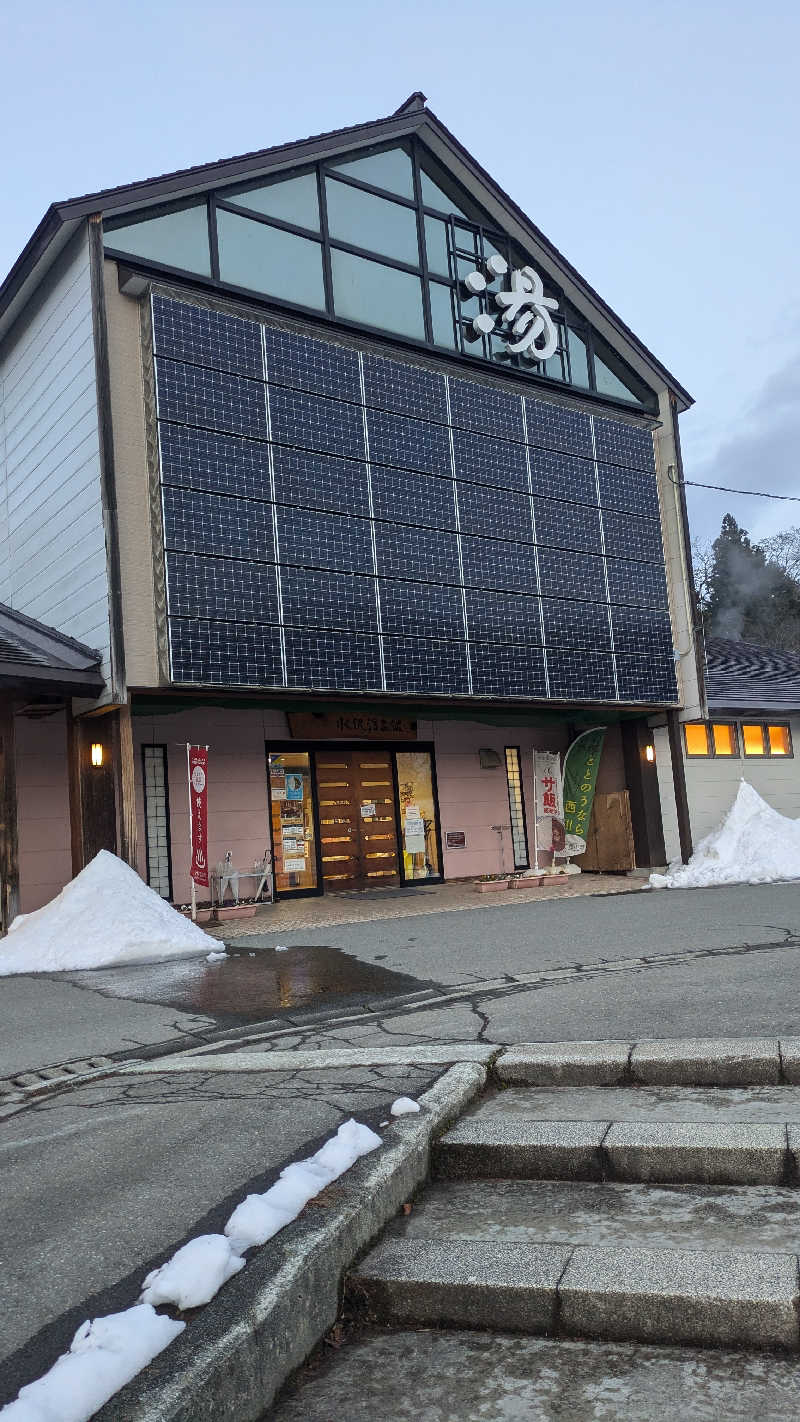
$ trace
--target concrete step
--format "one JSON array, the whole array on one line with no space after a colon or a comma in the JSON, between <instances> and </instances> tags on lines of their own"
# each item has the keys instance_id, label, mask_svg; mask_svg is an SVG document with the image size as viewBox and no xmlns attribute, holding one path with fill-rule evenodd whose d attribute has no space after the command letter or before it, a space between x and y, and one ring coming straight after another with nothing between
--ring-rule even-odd
<instances>
[{"instance_id":1,"label":"concrete step","mask_svg":"<svg viewBox=\"0 0 800 1422\"><path fill-rule=\"evenodd\" d=\"M492 1115L465 1117L439 1139L432 1154L433 1173L436 1178L506 1178L641 1181L676 1183L792 1185L797 1179L800 1130L783 1124L644 1121L538 1120L505 1112Z\"/></svg>"},{"instance_id":2,"label":"concrete step","mask_svg":"<svg viewBox=\"0 0 800 1422\"><path fill-rule=\"evenodd\" d=\"M512 1087L489 1093L435 1145L433 1173L440 1178L499 1177L738 1184L794 1185L800 1177L800 1089L793 1086L768 1084L744 1088L653 1086Z\"/></svg>"},{"instance_id":3,"label":"concrete step","mask_svg":"<svg viewBox=\"0 0 800 1422\"><path fill-rule=\"evenodd\" d=\"M428 1187L415 1203L411 1213L392 1222L386 1232L394 1241L436 1239L460 1250L463 1241L496 1241L501 1244L542 1243L570 1246L788 1253L800 1246L800 1190L780 1187L665 1185L503 1179L439 1182Z\"/></svg>"},{"instance_id":4,"label":"concrete step","mask_svg":"<svg viewBox=\"0 0 800 1422\"><path fill-rule=\"evenodd\" d=\"M373 1320L389 1323L407 1322L674 1344L798 1349L798 1260L794 1254L772 1252L607 1248L469 1239L388 1239L383 1240L350 1275L348 1293Z\"/></svg>"},{"instance_id":5,"label":"concrete step","mask_svg":"<svg viewBox=\"0 0 800 1422\"><path fill-rule=\"evenodd\" d=\"M502 1115L525 1116L538 1120L647 1121L668 1121L713 1122L717 1124L747 1123L800 1125L800 1087L769 1085L735 1088L630 1085L619 1087L588 1086L582 1087L514 1087L485 1093L469 1114L478 1119Z\"/></svg>"},{"instance_id":6,"label":"concrete step","mask_svg":"<svg viewBox=\"0 0 800 1422\"><path fill-rule=\"evenodd\" d=\"M553 1421L594 1422L599 1418L643 1422L753 1422L795 1422L798 1411L797 1360L773 1355L563 1340L459 1331L417 1329L368 1334L337 1350L329 1349L320 1367L300 1374L270 1416L270 1422L324 1422L344 1417L350 1422L411 1422L412 1418L441 1422Z\"/></svg>"}]
</instances>

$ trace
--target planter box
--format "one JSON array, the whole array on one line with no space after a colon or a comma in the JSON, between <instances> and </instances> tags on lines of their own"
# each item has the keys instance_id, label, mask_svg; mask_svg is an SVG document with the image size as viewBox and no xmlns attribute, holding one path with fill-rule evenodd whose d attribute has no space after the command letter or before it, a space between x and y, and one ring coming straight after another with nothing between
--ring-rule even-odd
<instances>
[{"instance_id":1,"label":"planter box","mask_svg":"<svg viewBox=\"0 0 800 1422\"><path fill-rule=\"evenodd\" d=\"M197 908L195 921L199 924L208 922L212 920L213 910L209 907ZM191 921L192 919L191 909L180 908L176 911Z\"/></svg>"},{"instance_id":2,"label":"planter box","mask_svg":"<svg viewBox=\"0 0 800 1422\"><path fill-rule=\"evenodd\" d=\"M544 883L544 875L534 875L536 876L525 877L517 879L510 879L508 887L511 889L522 889L538 887Z\"/></svg>"},{"instance_id":3,"label":"planter box","mask_svg":"<svg viewBox=\"0 0 800 1422\"><path fill-rule=\"evenodd\" d=\"M250 918L255 916L257 905L253 904L242 904L223 907L219 907L214 910L214 917L217 922L241 918Z\"/></svg>"},{"instance_id":4,"label":"planter box","mask_svg":"<svg viewBox=\"0 0 800 1422\"><path fill-rule=\"evenodd\" d=\"M476 890L480 893L491 892L505 890L508 886L509 881L506 879L500 879L488 881L479 881L475 883Z\"/></svg>"}]
</instances>

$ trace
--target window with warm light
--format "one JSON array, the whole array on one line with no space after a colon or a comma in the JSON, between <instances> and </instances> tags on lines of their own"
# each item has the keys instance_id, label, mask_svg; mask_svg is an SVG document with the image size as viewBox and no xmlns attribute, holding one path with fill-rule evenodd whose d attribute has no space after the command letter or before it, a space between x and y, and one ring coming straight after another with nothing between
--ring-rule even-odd
<instances>
[{"instance_id":1,"label":"window with warm light","mask_svg":"<svg viewBox=\"0 0 800 1422\"><path fill-rule=\"evenodd\" d=\"M687 755L691 757L704 756L709 756L711 752L708 728L706 724L702 723L684 723L685 742Z\"/></svg>"},{"instance_id":2,"label":"window with warm light","mask_svg":"<svg viewBox=\"0 0 800 1422\"><path fill-rule=\"evenodd\" d=\"M712 728L714 755L720 757L734 757L738 755L738 748L736 728L734 724L728 723L713 723Z\"/></svg>"},{"instance_id":3,"label":"window with warm light","mask_svg":"<svg viewBox=\"0 0 800 1422\"><path fill-rule=\"evenodd\" d=\"M103 764L103 747L101 743L91 743L91 762L94 767L101 767Z\"/></svg>"},{"instance_id":4,"label":"window with warm light","mask_svg":"<svg viewBox=\"0 0 800 1422\"><path fill-rule=\"evenodd\" d=\"M769 747L770 756L792 756L792 746L789 725L769 725L767 728Z\"/></svg>"},{"instance_id":5,"label":"window with warm light","mask_svg":"<svg viewBox=\"0 0 800 1422\"><path fill-rule=\"evenodd\" d=\"M764 727L759 724L751 724L743 723L741 727L744 755L749 756L764 757L767 753L765 744Z\"/></svg>"}]
</instances>

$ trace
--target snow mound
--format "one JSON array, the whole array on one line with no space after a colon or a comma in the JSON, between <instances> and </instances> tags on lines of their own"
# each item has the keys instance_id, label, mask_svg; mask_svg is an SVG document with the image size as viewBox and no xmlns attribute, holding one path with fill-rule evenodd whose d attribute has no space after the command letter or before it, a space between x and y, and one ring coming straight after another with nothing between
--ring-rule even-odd
<instances>
[{"instance_id":1,"label":"snow mound","mask_svg":"<svg viewBox=\"0 0 800 1422\"><path fill-rule=\"evenodd\" d=\"M185 1328L185 1324L157 1314L150 1304L140 1304L122 1312L83 1323L77 1331L69 1351L61 1356L46 1374L20 1389L17 1399L1 1410L6 1422L86 1422L106 1401L135 1376Z\"/></svg>"},{"instance_id":2,"label":"snow mound","mask_svg":"<svg viewBox=\"0 0 800 1422\"><path fill-rule=\"evenodd\" d=\"M0 941L0 975L86 969L199 954L218 949L218 942L180 914L147 885L133 869L104 849L49 903L31 914L16 916L7 937Z\"/></svg>"},{"instance_id":3,"label":"snow mound","mask_svg":"<svg viewBox=\"0 0 800 1422\"><path fill-rule=\"evenodd\" d=\"M230 1238L233 1250L237 1252L262 1244L297 1217L307 1202L351 1167L357 1159L382 1145L381 1138L368 1127L352 1118L340 1125L335 1136L329 1138L314 1156L289 1165L281 1171L279 1180L264 1193L248 1195L236 1208L225 1226L225 1234Z\"/></svg>"},{"instance_id":4,"label":"snow mound","mask_svg":"<svg viewBox=\"0 0 800 1422\"><path fill-rule=\"evenodd\" d=\"M650 883L655 887L678 888L696 888L741 883L765 883L784 880L800 879L800 821L783 816L764 801L750 784L742 780L734 803L720 825L699 843L688 864L679 866L666 875L650 874Z\"/></svg>"},{"instance_id":5,"label":"snow mound","mask_svg":"<svg viewBox=\"0 0 800 1422\"><path fill-rule=\"evenodd\" d=\"M399 1097L391 1105L390 1112L393 1117L397 1117L408 1114L417 1113L421 1109L418 1103L409 1097Z\"/></svg>"},{"instance_id":6,"label":"snow mound","mask_svg":"<svg viewBox=\"0 0 800 1422\"><path fill-rule=\"evenodd\" d=\"M226 1281L244 1267L245 1262L232 1248L230 1241L222 1234L198 1236L183 1246L163 1265L150 1273L144 1280L140 1301L154 1305L173 1304L181 1310L197 1307L210 1301Z\"/></svg>"}]
</instances>

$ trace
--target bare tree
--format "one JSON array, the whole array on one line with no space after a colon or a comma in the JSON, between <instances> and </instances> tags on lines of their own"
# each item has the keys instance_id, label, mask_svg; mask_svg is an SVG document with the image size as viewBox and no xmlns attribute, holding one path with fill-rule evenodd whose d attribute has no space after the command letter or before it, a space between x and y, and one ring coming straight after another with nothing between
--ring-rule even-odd
<instances>
[{"instance_id":1,"label":"bare tree","mask_svg":"<svg viewBox=\"0 0 800 1422\"><path fill-rule=\"evenodd\" d=\"M800 582L800 526L793 526L762 540L756 545L761 549L768 561L778 566L793 580Z\"/></svg>"},{"instance_id":2,"label":"bare tree","mask_svg":"<svg viewBox=\"0 0 800 1422\"><path fill-rule=\"evenodd\" d=\"M710 581L715 562L713 543L710 539L697 536L692 540L691 549L695 588L699 602L701 613L705 616L709 601L711 588Z\"/></svg>"}]
</instances>

